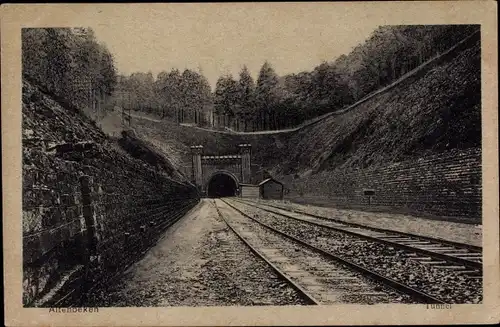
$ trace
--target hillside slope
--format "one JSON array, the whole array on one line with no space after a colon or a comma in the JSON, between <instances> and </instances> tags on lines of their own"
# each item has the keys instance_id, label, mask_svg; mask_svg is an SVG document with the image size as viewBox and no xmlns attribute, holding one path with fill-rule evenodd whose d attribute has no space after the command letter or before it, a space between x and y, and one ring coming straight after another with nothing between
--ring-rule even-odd
<instances>
[{"instance_id":1,"label":"hillside slope","mask_svg":"<svg viewBox=\"0 0 500 327\"><path fill-rule=\"evenodd\" d=\"M252 162L267 167L271 167L280 162L280 158L271 156L273 153L279 155L283 152L286 147L286 141L289 135L283 134L271 134L257 135L255 134L245 135L226 133L219 133L207 130L180 125L166 120L158 121L138 116L132 116L131 128L135 131L138 136L150 143L153 144L169 157L171 161L177 168L184 167L189 170L191 166L191 155L190 146L195 145L202 145L204 154L232 154L238 151L238 145L242 143L250 143L253 147ZM268 158L274 158L271 163Z\"/></svg>"},{"instance_id":2,"label":"hillside slope","mask_svg":"<svg viewBox=\"0 0 500 327\"><path fill-rule=\"evenodd\" d=\"M165 150L178 166L190 166L189 145L203 144L205 153L230 153L240 142L253 144L253 162L282 175L312 173L342 167L366 167L413 158L457 148L462 149L480 146L481 131L480 74L480 41L479 33L432 65L427 65L394 87L378 94L342 113L328 116L318 123L288 133L272 134L243 134L217 133L164 121L159 122L135 117L131 125L139 135Z\"/></svg>"},{"instance_id":3,"label":"hillside slope","mask_svg":"<svg viewBox=\"0 0 500 327\"><path fill-rule=\"evenodd\" d=\"M481 145L481 113L480 40L476 37L451 53L438 64L392 89L376 96L343 114L329 117L322 122L293 134L288 141L286 159L273 169L274 174L284 181L289 191L287 198L301 202L395 212L415 213L419 215L447 217L477 223L481 221L482 200ZM370 198L364 194L367 189L375 193Z\"/></svg>"},{"instance_id":4,"label":"hillside slope","mask_svg":"<svg viewBox=\"0 0 500 327\"><path fill-rule=\"evenodd\" d=\"M393 87L374 94L360 103L340 113L333 114L316 123L293 132L274 134L242 134L220 133L178 125L168 122L134 118L132 124L139 136L154 144L160 144L175 156L177 163L189 170L191 164L189 146L200 144L204 146L204 153L225 154L235 152L239 143L252 143L252 163L285 182L289 199L311 203L327 203L331 205L366 208L369 202L372 209L379 206L391 211L402 208L406 211L443 216L467 217L477 221L481 215L481 117L480 34L478 33L431 63L423 66ZM369 200L363 193L363 189L373 189L377 193Z\"/></svg>"},{"instance_id":5,"label":"hillside slope","mask_svg":"<svg viewBox=\"0 0 500 327\"><path fill-rule=\"evenodd\" d=\"M447 60L418 76L388 91L376 96L344 114L329 117L322 122L292 134L288 142L290 152L285 156L289 158L280 170L282 174L300 173L310 169L314 172L336 168L349 167L365 167L399 161L453 149L481 147L481 103L480 80L480 41L477 37L472 39L462 48L448 56Z\"/></svg>"}]
</instances>

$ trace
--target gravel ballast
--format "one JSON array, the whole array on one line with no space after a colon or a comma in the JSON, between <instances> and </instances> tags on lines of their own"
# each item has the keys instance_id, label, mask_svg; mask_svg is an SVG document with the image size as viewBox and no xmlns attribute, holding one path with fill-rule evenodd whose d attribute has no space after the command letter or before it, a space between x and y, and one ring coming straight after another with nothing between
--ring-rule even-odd
<instances>
[{"instance_id":1,"label":"gravel ballast","mask_svg":"<svg viewBox=\"0 0 500 327\"><path fill-rule=\"evenodd\" d=\"M409 233L436 238L478 246L482 246L482 225L477 225L460 223L441 220L432 220L409 215L372 212L367 212L355 210L340 209L298 204L293 202L272 200L257 200L258 203L275 205L290 210L296 210L349 222L356 223L372 227L380 228Z\"/></svg>"},{"instance_id":2,"label":"gravel ballast","mask_svg":"<svg viewBox=\"0 0 500 327\"><path fill-rule=\"evenodd\" d=\"M106 289L93 294L93 305L102 307L187 306L215 306L288 305L303 304L297 292L280 279L268 265L256 257L226 225L218 215L212 203L208 200L202 200L197 207L170 228L156 246L149 251L143 259L131 267L118 279Z\"/></svg>"},{"instance_id":3,"label":"gravel ballast","mask_svg":"<svg viewBox=\"0 0 500 327\"><path fill-rule=\"evenodd\" d=\"M482 281L456 272L452 270L447 270L426 264L410 259L407 252L379 243L364 241L359 238L317 226L287 218L260 210L250 205L242 205L238 203L231 202L244 212L269 225L339 256L385 276L423 291L448 303L480 303L482 299Z\"/></svg>"},{"instance_id":4,"label":"gravel ballast","mask_svg":"<svg viewBox=\"0 0 500 327\"><path fill-rule=\"evenodd\" d=\"M235 229L245 234L245 238L258 250L264 250L273 253L268 258L286 274L291 274L291 278L309 292L309 284L311 280L315 280L312 285L315 290L312 296L326 304L342 303L361 304L402 303L418 303L409 296L370 279L358 272L353 270L310 249L272 231L252 220L238 213L226 204L218 201L218 206L224 216ZM327 279L320 283L321 279Z\"/></svg>"}]
</instances>

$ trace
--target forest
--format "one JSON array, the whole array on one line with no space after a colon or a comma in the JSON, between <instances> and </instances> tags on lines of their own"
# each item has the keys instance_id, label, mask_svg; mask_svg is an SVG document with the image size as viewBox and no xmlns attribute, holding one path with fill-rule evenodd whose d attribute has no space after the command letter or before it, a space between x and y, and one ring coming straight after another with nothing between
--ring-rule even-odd
<instances>
[{"instance_id":1,"label":"forest","mask_svg":"<svg viewBox=\"0 0 500 327\"><path fill-rule=\"evenodd\" d=\"M117 74L112 55L105 45L98 42L92 29L88 28L22 28L22 69L23 77L35 83L40 87L75 107L89 113L103 113L110 108L112 97L117 81Z\"/></svg>"},{"instance_id":2,"label":"forest","mask_svg":"<svg viewBox=\"0 0 500 327\"><path fill-rule=\"evenodd\" d=\"M138 72L134 73L129 76L118 76L118 81L116 89L114 93L114 104L119 107L125 110L135 110L154 114L162 118L173 120L180 122L190 122L202 125L208 124L208 118L204 113L210 112L213 105L211 90L208 80L200 73L186 69L181 73L178 69L174 69L169 72L160 72L155 79L151 72L145 73Z\"/></svg>"},{"instance_id":3,"label":"forest","mask_svg":"<svg viewBox=\"0 0 500 327\"><path fill-rule=\"evenodd\" d=\"M160 72L156 77L150 72L136 72L129 76L117 75L112 55L104 45L98 43L91 29L23 29L22 40L23 51L22 58L24 76L33 80L78 106L94 110L108 110L118 107L124 110L140 111L178 122L244 131L273 130L294 127L309 119L339 110L359 100L380 88L386 86L422 64L443 52L479 29L479 25L402 25L400 26L380 26L361 44L357 46L348 54L321 63L312 70L281 76L275 71L270 62L264 62L255 80L245 65L236 78L230 75L220 76L213 91L201 70L195 71L187 69L181 72L177 69Z\"/></svg>"},{"instance_id":4,"label":"forest","mask_svg":"<svg viewBox=\"0 0 500 327\"><path fill-rule=\"evenodd\" d=\"M255 80L244 66L236 79L230 75L220 76L213 93L203 73L185 70L182 74L177 70L159 73L155 81L151 73L135 73L128 77L121 77L118 87L120 91L117 97L122 107L143 111L180 122L208 125L218 128L228 127L234 130L245 131L272 130L293 127L305 121L332 111L339 110L359 100L380 88L386 86L417 67L448 49L480 28L475 25L434 25L404 26L382 26L375 30L364 43L357 46L348 54L331 61L321 63L311 71L281 76L274 70L271 63L264 62Z\"/></svg>"}]
</instances>

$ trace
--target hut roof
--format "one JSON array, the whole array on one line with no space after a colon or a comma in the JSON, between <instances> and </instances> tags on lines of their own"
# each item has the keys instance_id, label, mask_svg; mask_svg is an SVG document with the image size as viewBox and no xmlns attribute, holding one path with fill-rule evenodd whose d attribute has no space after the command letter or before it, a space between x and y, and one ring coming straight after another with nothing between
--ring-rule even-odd
<instances>
[{"instance_id":1,"label":"hut roof","mask_svg":"<svg viewBox=\"0 0 500 327\"><path fill-rule=\"evenodd\" d=\"M258 184L260 186L271 181L273 181L283 186L283 183L280 182L272 178L268 178L264 180Z\"/></svg>"}]
</instances>

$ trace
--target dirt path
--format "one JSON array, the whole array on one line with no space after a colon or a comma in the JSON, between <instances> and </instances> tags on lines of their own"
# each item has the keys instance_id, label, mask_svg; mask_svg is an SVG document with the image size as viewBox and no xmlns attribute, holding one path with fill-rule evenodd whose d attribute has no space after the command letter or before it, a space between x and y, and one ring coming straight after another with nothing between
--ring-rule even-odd
<instances>
[{"instance_id":1,"label":"dirt path","mask_svg":"<svg viewBox=\"0 0 500 327\"><path fill-rule=\"evenodd\" d=\"M299 303L295 291L281 281L268 266L254 256L228 228L218 215L211 201L204 198L200 204L167 231L155 247L151 249L143 259L134 265L110 288L98 304L102 306L175 306L249 305L287 305Z\"/></svg>"}]
</instances>

